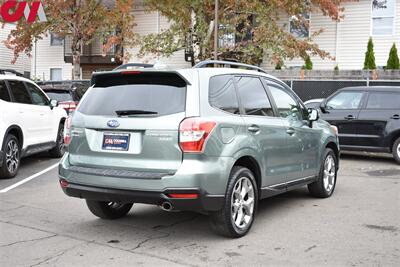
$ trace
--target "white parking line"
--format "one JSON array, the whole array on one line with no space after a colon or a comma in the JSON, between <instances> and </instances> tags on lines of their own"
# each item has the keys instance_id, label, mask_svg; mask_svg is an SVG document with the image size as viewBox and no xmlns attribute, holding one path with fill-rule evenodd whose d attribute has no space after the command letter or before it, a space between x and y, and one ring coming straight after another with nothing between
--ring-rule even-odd
<instances>
[{"instance_id":1,"label":"white parking line","mask_svg":"<svg viewBox=\"0 0 400 267\"><path fill-rule=\"evenodd\" d=\"M1 190L0 189L0 193L4 193L21 185L41 175L55 168L60 164L58 163L55 164L35 174L20 181L12 185Z\"/></svg>"}]
</instances>

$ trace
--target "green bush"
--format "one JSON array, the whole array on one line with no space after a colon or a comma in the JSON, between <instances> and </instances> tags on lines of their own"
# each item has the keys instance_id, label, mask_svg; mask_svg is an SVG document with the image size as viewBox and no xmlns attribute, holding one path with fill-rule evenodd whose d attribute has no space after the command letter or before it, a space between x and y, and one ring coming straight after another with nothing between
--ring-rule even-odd
<instances>
[{"instance_id":1,"label":"green bush","mask_svg":"<svg viewBox=\"0 0 400 267\"><path fill-rule=\"evenodd\" d=\"M340 66L336 65L335 64L334 71L339 71L339 67Z\"/></svg>"},{"instance_id":2,"label":"green bush","mask_svg":"<svg viewBox=\"0 0 400 267\"><path fill-rule=\"evenodd\" d=\"M311 60L309 55L307 55L306 59L305 57L305 62L304 69L308 70L312 70L313 68L313 64Z\"/></svg>"},{"instance_id":3,"label":"green bush","mask_svg":"<svg viewBox=\"0 0 400 267\"><path fill-rule=\"evenodd\" d=\"M375 59L373 47L373 41L371 37L368 42L367 52L365 54L364 69L369 70L377 69L376 68Z\"/></svg>"},{"instance_id":4,"label":"green bush","mask_svg":"<svg viewBox=\"0 0 400 267\"><path fill-rule=\"evenodd\" d=\"M391 70L396 69L400 69L399 56L398 58L397 49L395 43L393 43L393 46L392 46L390 51L388 60L387 62L386 69Z\"/></svg>"}]
</instances>

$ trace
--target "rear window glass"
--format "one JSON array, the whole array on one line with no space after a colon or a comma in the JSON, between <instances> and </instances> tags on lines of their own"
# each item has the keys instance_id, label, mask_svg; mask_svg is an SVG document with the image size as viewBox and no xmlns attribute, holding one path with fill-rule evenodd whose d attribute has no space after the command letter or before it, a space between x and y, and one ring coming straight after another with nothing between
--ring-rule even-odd
<instances>
[{"instance_id":1,"label":"rear window glass","mask_svg":"<svg viewBox=\"0 0 400 267\"><path fill-rule=\"evenodd\" d=\"M380 93L376 92L378 93L370 93L369 96L366 108L369 109L399 109L400 107L400 92L397 93L393 92L394 93L384 92Z\"/></svg>"},{"instance_id":2,"label":"rear window glass","mask_svg":"<svg viewBox=\"0 0 400 267\"><path fill-rule=\"evenodd\" d=\"M209 101L210 105L217 108L227 112L235 114L239 114L239 106L232 77L228 75L223 75L221 76L215 76L210 79L209 92Z\"/></svg>"},{"instance_id":3,"label":"rear window glass","mask_svg":"<svg viewBox=\"0 0 400 267\"><path fill-rule=\"evenodd\" d=\"M50 99L54 99L60 102L69 101L73 101L72 95L67 91L45 91L48 96Z\"/></svg>"},{"instance_id":4,"label":"rear window glass","mask_svg":"<svg viewBox=\"0 0 400 267\"><path fill-rule=\"evenodd\" d=\"M159 116L185 112L186 85L181 78L175 78L176 82L172 79L166 79L153 74L145 77L138 75L133 75L126 79L120 74L118 78L114 76L107 79L102 78L102 81L97 80L95 87L88 91L86 96L81 102L79 112L88 115L111 116L117 116L117 112L125 111L127 116L139 116L143 115L150 116ZM116 85L112 87L111 83L114 79Z\"/></svg>"}]
</instances>

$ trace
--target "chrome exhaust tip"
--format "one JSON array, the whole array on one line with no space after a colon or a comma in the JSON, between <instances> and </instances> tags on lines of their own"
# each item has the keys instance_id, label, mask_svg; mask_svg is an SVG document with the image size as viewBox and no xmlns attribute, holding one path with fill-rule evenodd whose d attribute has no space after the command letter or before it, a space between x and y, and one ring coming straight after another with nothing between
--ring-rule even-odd
<instances>
[{"instance_id":1,"label":"chrome exhaust tip","mask_svg":"<svg viewBox=\"0 0 400 267\"><path fill-rule=\"evenodd\" d=\"M163 202L160 206L162 210L167 211L168 211L168 212L173 210L173 207L171 203L166 201L167 202Z\"/></svg>"}]
</instances>

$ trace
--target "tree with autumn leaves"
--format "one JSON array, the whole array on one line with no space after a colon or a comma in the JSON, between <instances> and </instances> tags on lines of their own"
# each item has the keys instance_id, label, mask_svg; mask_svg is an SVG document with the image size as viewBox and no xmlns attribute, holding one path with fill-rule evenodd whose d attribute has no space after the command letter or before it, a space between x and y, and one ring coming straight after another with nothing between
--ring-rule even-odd
<instances>
[{"instance_id":1,"label":"tree with autumn leaves","mask_svg":"<svg viewBox=\"0 0 400 267\"><path fill-rule=\"evenodd\" d=\"M88 44L99 36L104 42L104 52L114 45L120 45L125 48L140 44L140 55L150 54L162 56L168 56L179 50L184 49L191 53L194 65L198 61L211 58L213 53L214 9L215 0L144 0L145 7L150 11L158 11L171 21L170 28L157 34L149 34L143 37L139 43L134 31L134 18L132 12L133 0L100 1L96 0L46 0L44 5L48 21L44 23L36 23L28 24L24 19L18 22L16 30L12 31L6 43L7 47L12 48L16 59L21 53L30 54L34 40L43 38L48 32L52 32L62 37L69 35L72 41L71 49L73 54L74 76L75 80L80 77L80 55L82 46ZM308 26L307 18L302 14L319 11L336 21L340 20L340 3L344 0L219 0L218 23L219 27L218 34L225 43L218 48L218 59L233 60L254 64L259 64L265 57L275 64L297 57L319 56L323 58L330 58L329 54L312 41L323 29L310 33L309 37L300 39L295 37L287 31L287 23L281 23L282 19L287 22L287 17L292 17L295 24ZM104 4L111 3L111 7Z\"/></svg>"},{"instance_id":2,"label":"tree with autumn leaves","mask_svg":"<svg viewBox=\"0 0 400 267\"><path fill-rule=\"evenodd\" d=\"M313 0L309 1L295 0L219 0L218 25L219 43L228 38L227 44L220 45L218 49L218 59L228 59L253 64L259 64L265 55L272 63L277 64L283 60L298 57L305 59L309 56L319 56L323 58L331 58L327 52L320 49L313 39L324 30L319 29L312 33L306 38L297 38L288 32L288 17L292 17L295 24L309 26L305 14L312 12L320 12L338 22L341 18L341 0ZM149 53L165 56L169 56L176 51L183 49L192 54L193 64L202 60L212 58L213 50L214 8L215 0L144 0L148 10L157 11L170 20L171 27L157 34L146 35L141 43L140 56ZM282 24L282 20L287 22Z\"/></svg>"},{"instance_id":3,"label":"tree with autumn leaves","mask_svg":"<svg viewBox=\"0 0 400 267\"><path fill-rule=\"evenodd\" d=\"M47 0L43 1L47 22L41 22L29 23L24 19L19 20L16 26L16 29L11 32L4 44L14 51L14 62L21 53L30 54L35 40L41 39L50 32L55 34L60 37L64 37L68 36L71 40L71 48L73 60L74 79L80 79L80 60L82 47L91 43L96 39L103 40L103 52L104 54L117 44L121 47L128 46L133 46L137 40L134 30L134 18L132 14L133 4L133 0L97 1L99 0ZM128 56L127 54L123 55L121 49L116 56L119 57Z\"/></svg>"}]
</instances>

